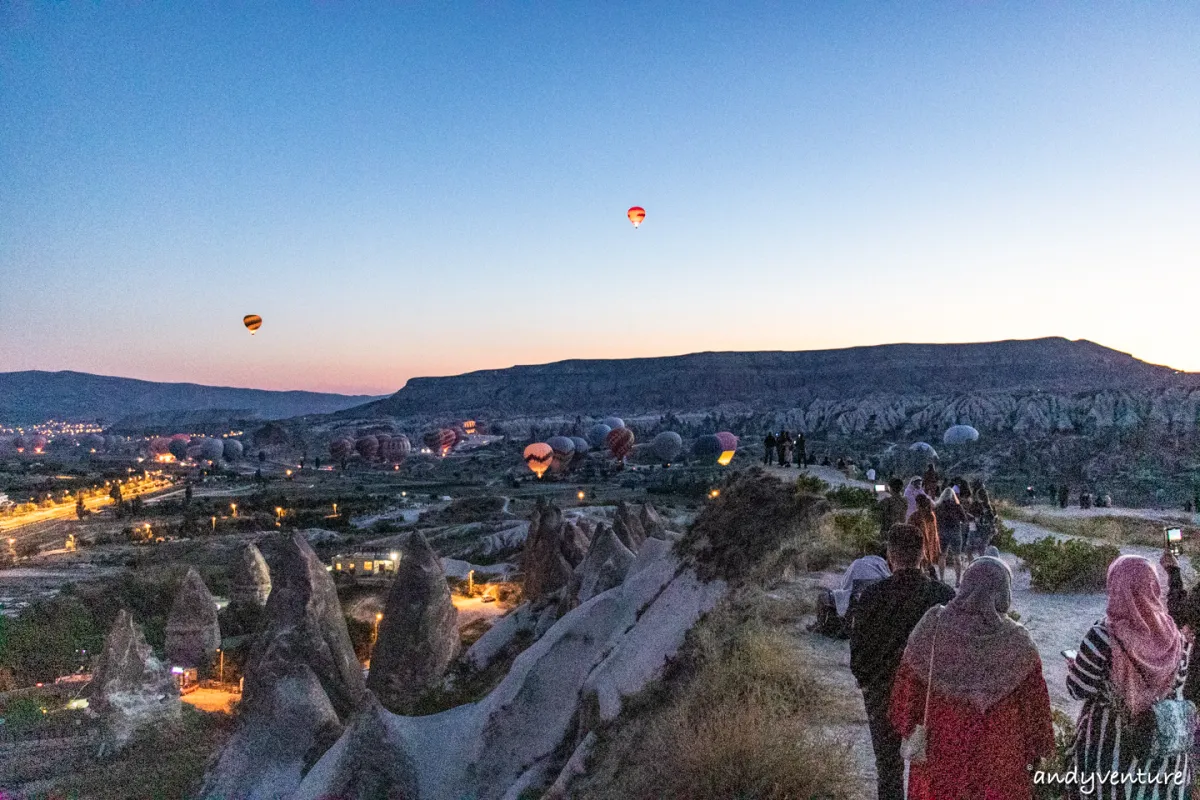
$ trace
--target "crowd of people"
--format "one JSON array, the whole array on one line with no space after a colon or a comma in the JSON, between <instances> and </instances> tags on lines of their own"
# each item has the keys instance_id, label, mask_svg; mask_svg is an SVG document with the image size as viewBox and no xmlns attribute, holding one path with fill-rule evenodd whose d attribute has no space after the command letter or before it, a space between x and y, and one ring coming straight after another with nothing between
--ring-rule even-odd
<instances>
[{"instance_id":1,"label":"crowd of people","mask_svg":"<svg viewBox=\"0 0 1200 800\"><path fill-rule=\"evenodd\" d=\"M1028 631L1011 615L1012 573L991 541L996 528L995 513L983 484L955 480L942 487L935 473L907 481L892 480L879 508L887 555L867 554L850 565L841 584L820 603L834 626L824 631L850 638L850 666L862 693L875 757L879 800L974 798L986 800L1032 800L1035 783L1057 784L1067 798L1181 800L1191 796L1190 754L1197 720L1193 702L1200 694L1200 672L1189 674L1188 658L1194 630L1200 627L1200 589L1185 591L1176 559L1168 551L1160 561L1168 579L1165 600L1156 566L1143 557L1123 555L1108 570L1106 616L1085 632L1077 650L1062 653L1069 659L1066 690L1083 704L1066 767L1051 775L1040 771L1055 747L1051 708L1040 655ZM955 572L954 588L944 580L948 558Z\"/></svg>"},{"instance_id":2,"label":"crowd of people","mask_svg":"<svg viewBox=\"0 0 1200 800\"><path fill-rule=\"evenodd\" d=\"M780 467L790 467L794 461L796 466L802 468L806 467L811 463L807 449L806 436L802 433L798 433L794 439L787 430L781 430L779 434L768 433L764 441L765 451L763 464L770 466L774 460Z\"/></svg>"}]
</instances>

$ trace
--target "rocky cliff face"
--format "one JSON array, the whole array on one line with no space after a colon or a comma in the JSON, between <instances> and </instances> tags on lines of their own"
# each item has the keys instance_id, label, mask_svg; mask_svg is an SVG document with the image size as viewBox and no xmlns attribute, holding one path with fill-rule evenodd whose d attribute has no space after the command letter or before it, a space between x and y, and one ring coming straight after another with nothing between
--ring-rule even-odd
<instances>
[{"instance_id":1,"label":"rocky cliff face","mask_svg":"<svg viewBox=\"0 0 1200 800\"><path fill-rule=\"evenodd\" d=\"M94 670L89 699L89 708L104 719L107 736L104 749L111 750L121 748L138 729L178 719L181 711L178 689L166 666L155 657L142 632L128 611L122 610L105 638L104 649Z\"/></svg>"},{"instance_id":2,"label":"rocky cliff face","mask_svg":"<svg viewBox=\"0 0 1200 800\"><path fill-rule=\"evenodd\" d=\"M268 566L259 548L253 544L248 544L242 551L233 575L230 601L234 604L265 606L271 591L272 585Z\"/></svg>"},{"instance_id":3,"label":"rocky cliff face","mask_svg":"<svg viewBox=\"0 0 1200 800\"><path fill-rule=\"evenodd\" d=\"M210 664L220 645L221 637L216 603L196 569L192 568L188 572L176 596L168 617L166 628L165 654L169 663L176 666L205 668Z\"/></svg>"},{"instance_id":4,"label":"rocky cliff face","mask_svg":"<svg viewBox=\"0 0 1200 800\"><path fill-rule=\"evenodd\" d=\"M382 415L398 417L445 414L505 416L571 414L645 413L725 408L746 409L809 408L816 401L837 401L875 396L906 397L950 396L965 392L1047 393L1065 395L1102 390L1146 391L1174 387L1197 388L1198 379L1086 341L1052 338L975 344L918 345L902 344L803 352L705 353L663 358L576 361L475 372L453 377L413 379L392 397L341 413L345 415Z\"/></svg>"}]
</instances>

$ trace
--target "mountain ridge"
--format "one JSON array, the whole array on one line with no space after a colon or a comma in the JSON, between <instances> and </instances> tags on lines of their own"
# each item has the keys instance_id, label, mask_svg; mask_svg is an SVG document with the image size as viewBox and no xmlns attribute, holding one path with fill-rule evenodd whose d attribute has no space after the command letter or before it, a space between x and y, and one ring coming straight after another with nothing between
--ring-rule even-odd
<instances>
[{"instance_id":1,"label":"mountain ridge","mask_svg":"<svg viewBox=\"0 0 1200 800\"><path fill-rule=\"evenodd\" d=\"M235 410L268 419L280 419L309 414L332 413L378 399L370 395L345 395L297 390L284 391L215 386L184 382L160 382L66 370L56 371L26 370L0 373L0 421L18 424L34 423L49 419L114 421L131 415L218 410Z\"/></svg>"}]
</instances>

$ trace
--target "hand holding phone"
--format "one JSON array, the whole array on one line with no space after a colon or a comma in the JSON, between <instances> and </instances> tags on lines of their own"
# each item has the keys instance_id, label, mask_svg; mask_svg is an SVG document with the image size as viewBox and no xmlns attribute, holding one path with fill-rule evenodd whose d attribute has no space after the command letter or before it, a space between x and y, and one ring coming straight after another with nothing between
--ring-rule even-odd
<instances>
[{"instance_id":1,"label":"hand holding phone","mask_svg":"<svg viewBox=\"0 0 1200 800\"><path fill-rule=\"evenodd\" d=\"M1164 531L1165 543L1165 549L1173 555L1177 556L1180 554L1180 550L1182 539L1182 530L1179 528L1169 528Z\"/></svg>"}]
</instances>

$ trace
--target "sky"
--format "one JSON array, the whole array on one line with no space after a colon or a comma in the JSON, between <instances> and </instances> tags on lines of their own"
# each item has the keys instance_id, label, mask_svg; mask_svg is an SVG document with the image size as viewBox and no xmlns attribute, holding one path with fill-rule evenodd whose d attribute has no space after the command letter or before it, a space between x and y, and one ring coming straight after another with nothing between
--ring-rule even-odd
<instances>
[{"instance_id":1,"label":"sky","mask_svg":"<svg viewBox=\"0 0 1200 800\"><path fill-rule=\"evenodd\" d=\"M723 350L804 350L899 342L962 342L1052 336L1089 339L1153 362L1200 371L1200 77L1200 2L705 3L17 3L0 3L0 370L67 369L148 379L279 389L388 393L412 377L578 358L612 358ZM638 231L624 216L632 204L647 209ZM265 320L252 338L240 322L250 312Z\"/></svg>"}]
</instances>

